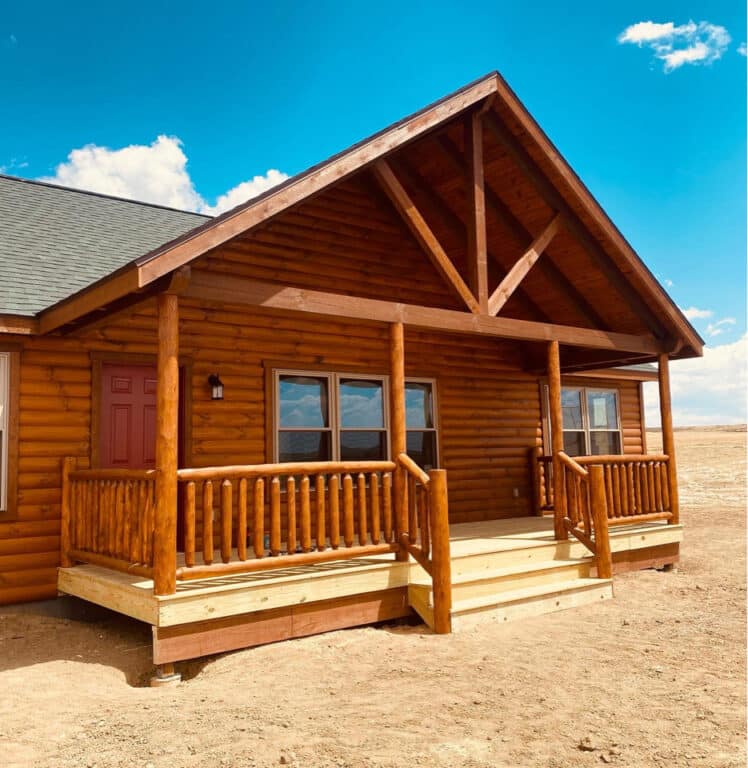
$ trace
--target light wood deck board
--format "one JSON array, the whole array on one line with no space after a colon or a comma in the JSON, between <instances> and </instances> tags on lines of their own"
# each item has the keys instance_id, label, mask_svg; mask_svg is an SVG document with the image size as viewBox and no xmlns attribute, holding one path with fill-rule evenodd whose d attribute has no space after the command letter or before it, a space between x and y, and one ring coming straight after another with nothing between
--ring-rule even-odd
<instances>
[{"instance_id":1,"label":"light wood deck board","mask_svg":"<svg viewBox=\"0 0 748 768\"><path fill-rule=\"evenodd\" d=\"M397 563L390 554L358 560L337 561L313 566L299 566L272 572L261 572L178 583L176 594L160 597L152 595L153 581L91 565L78 565L72 568L59 569L58 590L157 626L175 626L182 623L222 617L405 586L421 580L425 574L416 563ZM544 560L590 559L590 554L579 541L555 542L553 538L553 522L551 517L527 517L453 525L451 529L451 553L454 563L470 563L471 570L481 571L481 555L485 555L486 568L492 568L490 553L503 553L511 559L506 567L516 562L518 571L526 568L528 558ZM657 522L630 528L611 529L611 548L613 552L628 551L681 541L683 536L682 527ZM453 565L453 575L459 581L460 568Z\"/></svg>"}]
</instances>

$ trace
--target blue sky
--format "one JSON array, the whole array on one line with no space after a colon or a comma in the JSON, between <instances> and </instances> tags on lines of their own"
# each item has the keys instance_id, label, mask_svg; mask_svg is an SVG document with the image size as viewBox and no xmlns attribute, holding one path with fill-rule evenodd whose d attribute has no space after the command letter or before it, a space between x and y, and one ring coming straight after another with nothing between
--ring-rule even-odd
<instances>
[{"instance_id":1,"label":"blue sky","mask_svg":"<svg viewBox=\"0 0 748 768\"><path fill-rule=\"evenodd\" d=\"M12 4L0 18L0 167L10 174L37 177L211 211L288 174L293 174L491 70L499 69L682 309L700 310L692 320L712 347L738 343L745 333L746 241L746 58L737 51L746 39L746 16L743 2L577 3L572 14L560 3L472 3L468 12L462 3L218 3L211 7L191 2L108 4ZM669 37L640 28L630 42L618 42L625 29L644 21L675 25ZM744 419L744 396L740 394L741 412L726 407L708 418ZM704 418L704 400L683 408L682 419ZM709 52L700 61L680 63L705 43ZM69 158L70 152L90 145L98 148ZM710 34L720 27L732 40Z\"/></svg>"}]
</instances>

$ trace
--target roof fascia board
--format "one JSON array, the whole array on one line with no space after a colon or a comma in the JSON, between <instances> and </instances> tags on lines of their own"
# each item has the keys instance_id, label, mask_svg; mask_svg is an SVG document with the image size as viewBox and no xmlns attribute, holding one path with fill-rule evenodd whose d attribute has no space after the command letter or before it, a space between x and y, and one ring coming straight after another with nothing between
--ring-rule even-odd
<instances>
[{"instance_id":1,"label":"roof fascia board","mask_svg":"<svg viewBox=\"0 0 748 768\"><path fill-rule=\"evenodd\" d=\"M141 287L169 271L186 263L205 252L222 244L230 239L361 169L468 109L485 98L496 92L498 74L494 73L469 87L421 112L347 151L332 161L312 169L260 199L232 211L210 222L187 239L138 260Z\"/></svg>"},{"instance_id":2,"label":"roof fascia board","mask_svg":"<svg viewBox=\"0 0 748 768\"><path fill-rule=\"evenodd\" d=\"M16 315L0 314L0 334L33 335L39 333L38 322L35 318Z\"/></svg>"},{"instance_id":3,"label":"roof fascia board","mask_svg":"<svg viewBox=\"0 0 748 768\"><path fill-rule=\"evenodd\" d=\"M695 329L685 317L606 213L602 207L561 154L500 74L496 73L498 95L531 138L535 142L562 177L577 199L591 214L604 233L627 258L648 288L659 300L668 317L681 332L695 352L701 354L704 342Z\"/></svg>"}]
</instances>

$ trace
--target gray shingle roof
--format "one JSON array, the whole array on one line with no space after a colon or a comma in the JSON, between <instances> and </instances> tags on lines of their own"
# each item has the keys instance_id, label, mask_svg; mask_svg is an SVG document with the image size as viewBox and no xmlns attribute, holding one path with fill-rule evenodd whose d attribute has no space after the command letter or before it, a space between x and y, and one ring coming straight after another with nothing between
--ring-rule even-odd
<instances>
[{"instance_id":1,"label":"gray shingle roof","mask_svg":"<svg viewBox=\"0 0 748 768\"><path fill-rule=\"evenodd\" d=\"M0 313L31 316L111 273L138 257L204 223L209 217L187 212L11 177L0 175Z\"/></svg>"}]
</instances>

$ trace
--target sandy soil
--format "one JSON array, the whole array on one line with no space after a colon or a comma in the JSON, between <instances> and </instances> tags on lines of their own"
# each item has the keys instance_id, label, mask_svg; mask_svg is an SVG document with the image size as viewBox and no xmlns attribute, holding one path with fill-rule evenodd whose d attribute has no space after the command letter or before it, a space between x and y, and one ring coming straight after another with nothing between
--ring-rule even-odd
<instances>
[{"instance_id":1,"label":"sandy soil","mask_svg":"<svg viewBox=\"0 0 748 768\"><path fill-rule=\"evenodd\" d=\"M607 763L623 766L745 766L745 432L679 431L677 437L686 539L678 572L647 571L615 577L615 601L504 625L489 625L449 637L436 637L417 625L351 630L221 656L187 668L187 680L173 689L140 688L150 674L148 631L134 621L100 616L73 620L0 610L0 761L3 766L272 766L283 764L321 768L365 766L594 766ZM659 435L650 435L650 450L656 450Z\"/></svg>"}]
</instances>

